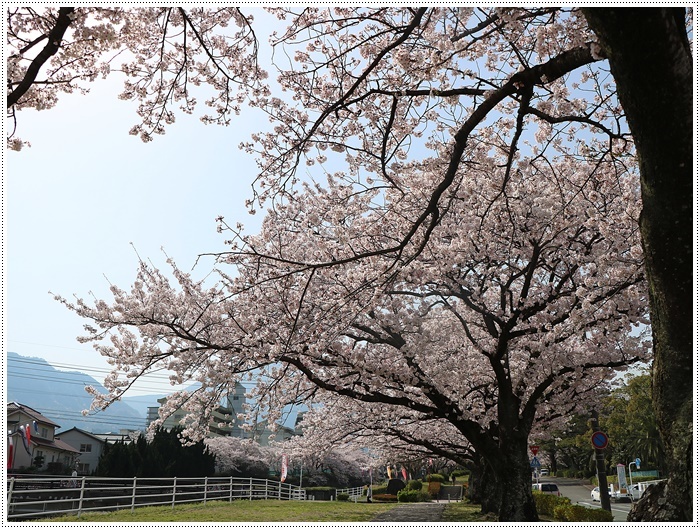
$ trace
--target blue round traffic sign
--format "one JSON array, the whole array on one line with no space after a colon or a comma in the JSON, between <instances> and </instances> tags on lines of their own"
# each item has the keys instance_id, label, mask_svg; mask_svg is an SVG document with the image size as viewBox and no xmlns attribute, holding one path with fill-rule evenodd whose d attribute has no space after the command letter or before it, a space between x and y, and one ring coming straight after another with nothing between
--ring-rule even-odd
<instances>
[{"instance_id":1,"label":"blue round traffic sign","mask_svg":"<svg viewBox=\"0 0 700 529\"><path fill-rule=\"evenodd\" d=\"M608 443L608 436L603 432L598 431L594 433L591 438L591 441L594 448L599 449L603 449L607 447Z\"/></svg>"}]
</instances>

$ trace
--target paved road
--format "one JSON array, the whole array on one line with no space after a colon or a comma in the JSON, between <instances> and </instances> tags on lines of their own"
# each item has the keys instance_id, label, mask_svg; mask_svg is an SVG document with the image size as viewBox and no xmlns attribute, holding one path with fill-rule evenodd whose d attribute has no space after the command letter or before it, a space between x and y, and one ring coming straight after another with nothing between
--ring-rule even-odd
<instances>
[{"instance_id":1,"label":"paved road","mask_svg":"<svg viewBox=\"0 0 700 529\"><path fill-rule=\"evenodd\" d=\"M442 514L446 503L414 503L401 505L394 509L378 514L371 522L397 523L412 522L428 523L441 521ZM594 487L578 479L558 478L542 478L539 482L553 482L557 484L563 496L570 498L572 503L594 508L600 508L600 503L590 501L590 491ZM631 507L632 503L612 503L611 508L615 522L625 522Z\"/></svg>"},{"instance_id":2,"label":"paved road","mask_svg":"<svg viewBox=\"0 0 700 529\"><path fill-rule=\"evenodd\" d=\"M413 503L411 504L404 504L388 511L380 513L373 518L370 522L398 523L409 522L440 522L446 505L445 503Z\"/></svg>"},{"instance_id":3,"label":"paved road","mask_svg":"<svg viewBox=\"0 0 700 529\"><path fill-rule=\"evenodd\" d=\"M540 482L556 482L563 496L570 498L573 503L582 505L593 508L600 508L600 502L595 502L591 501L590 494L593 486L577 479L559 478L542 478ZM611 509L615 522L627 521L627 516L632 506L632 503L619 503L611 502Z\"/></svg>"}]
</instances>

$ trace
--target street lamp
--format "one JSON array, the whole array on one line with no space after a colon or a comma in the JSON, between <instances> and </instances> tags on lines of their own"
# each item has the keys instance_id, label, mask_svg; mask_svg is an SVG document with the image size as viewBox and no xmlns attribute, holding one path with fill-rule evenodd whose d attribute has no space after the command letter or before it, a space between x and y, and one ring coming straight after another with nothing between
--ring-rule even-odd
<instances>
[{"instance_id":1,"label":"street lamp","mask_svg":"<svg viewBox=\"0 0 700 529\"><path fill-rule=\"evenodd\" d=\"M632 473L632 467L633 463L636 467L638 471L639 470L641 466L641 462L640 458L636 458L635 461L633 461L628 464L629 474L630 476L629 491L631 494L631 488L633 484Z\"/></svg>"}]
</instances>

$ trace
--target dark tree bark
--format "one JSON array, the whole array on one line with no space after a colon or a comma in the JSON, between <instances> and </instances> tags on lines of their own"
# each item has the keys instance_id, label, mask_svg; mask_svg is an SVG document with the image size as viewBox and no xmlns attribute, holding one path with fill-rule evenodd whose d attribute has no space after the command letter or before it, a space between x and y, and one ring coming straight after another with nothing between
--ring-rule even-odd
<instances>
[{"instance_id":1,"label":"dark tree bark","mask_svg":"<svg viewBox=\"0 0 700 529\"><path fill-rule=\"evenodd\" d=\"M500 442L500 455L498 463L494 465L500 496L499 521L507 522L516 521L535 522L539 520L534 499L532 494L531 477L531 470L527 453L528 447L527 441L528 433L523 431L519 436L518 430L512 430L506 435L501 435Z\"/></svg>"},{"instance_id":2,"label":"dark tree bark","mask_svg":"<svg viewBox=\"0 0 700 529\"><path fill-rule=\"evenodd\" d=\"M61 46L64 34L71 23L71 16L76 8L73 7L60 7L54 26L48 35L46 45L42 50L32 61L25 74L24 78L15 85L16 80L9 80L10 84L10 91L7 97L7 106L8 108L16 104L20 99L31 87L35 81L40 70L43 66L53 55L57 53Z\"/></svg>"},{"instance_id":3,"label":"dark tree bark","mask_svg":"<svg viewBox=\"0 0 700 529\"><path fill-rule=\"evenodd\" d=\"M693 113L693 77L692 58L685 25L685 8L590 8L583 10L588 22L599 38L610 65L638 152L643 206L640 222L649 287L654 350L652 390L654 409L664 448L668 471L666 490L657 495L664 500L659 508L642 512L643 501L630 514L630 520L692 522L693 363L692 330L693 198Z\"/></svg>"},{"instance_id":4,"label":"dark tree bark","mask_svg":"<svg viewBox=\"0 0 700 529\"><path fill-rule=\"evenodd\" d=\"M469 481L468 497L471 502L480 504L482 514L498 514L500 503L500 494L498 484L495 476L492 470L484 458L477 456L471 469L471 473Z\"/></svg>"}]
</instances>

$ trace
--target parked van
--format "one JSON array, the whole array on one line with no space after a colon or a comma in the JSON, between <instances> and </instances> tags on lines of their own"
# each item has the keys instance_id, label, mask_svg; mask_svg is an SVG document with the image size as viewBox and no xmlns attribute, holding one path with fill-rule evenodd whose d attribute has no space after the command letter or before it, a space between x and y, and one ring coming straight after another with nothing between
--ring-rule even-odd
<instances>
[{"instance_id":1,"label":"parked van","mask_svg":"<svg viewBox=\"0 0 700 529\"><path fill-rule=\"evenodd\" d=\"M532 485L532 490L541 492L546 494L550 494L558 496L561 496L558 486L554 483L539 483Z\"/></svg>"}]
</instances>

